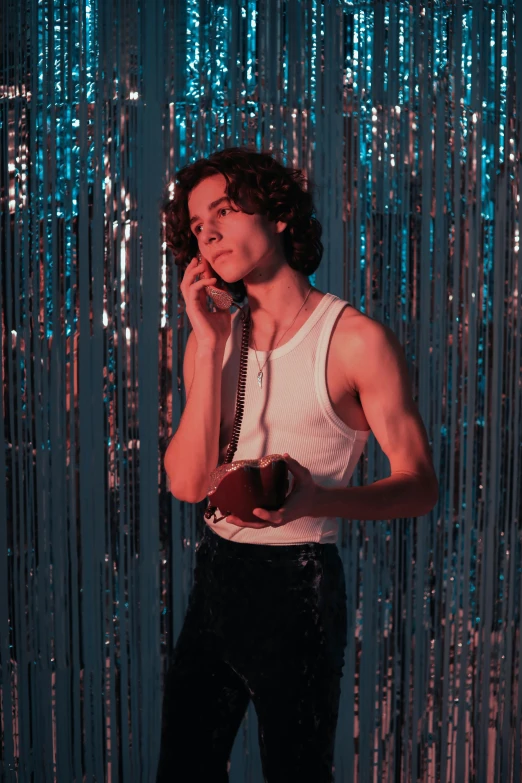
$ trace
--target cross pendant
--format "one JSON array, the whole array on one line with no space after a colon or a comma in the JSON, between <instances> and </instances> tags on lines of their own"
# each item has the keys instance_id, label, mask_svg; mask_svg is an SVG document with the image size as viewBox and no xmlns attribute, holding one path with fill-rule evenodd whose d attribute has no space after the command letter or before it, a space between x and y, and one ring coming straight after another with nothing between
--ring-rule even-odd
<instances>
[{"instance_id":1,"label":"cross pendant","mask_svg":"<svg viewBox=\"0 0 522 783\"><path fill-rule=\"evenodd\" d=\"M257 376L257 381L260 388L262 388L263 371L260 371Z\"/></svg>"}]
</instances>

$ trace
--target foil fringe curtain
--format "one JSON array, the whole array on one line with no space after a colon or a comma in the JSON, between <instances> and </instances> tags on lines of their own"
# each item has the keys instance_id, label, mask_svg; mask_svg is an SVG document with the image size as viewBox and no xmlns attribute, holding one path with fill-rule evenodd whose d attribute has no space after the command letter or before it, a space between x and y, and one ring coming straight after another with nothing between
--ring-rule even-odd
<instances>
[{"instance_id":1,"label":"foil fringe curtain","mask_svg":"<svg viewBox=\"0 0 522 783\"><path fill-rule=\"evenodd\" d=\"M0 661L0 771L5 781L147 781L153 779L159 746L162 675L183 621L203 508L178 502L168 491L160 454L185 404L179 379L188 326L178 293L178 276L164 245L159 203L164 189L180 166L225 145L250 144L280 153L282 161L305 168L317 184L317 211L324 228L325 257L312 281L393 328L405 348L416 401L428 431L440 484L440 503L427 517L370 523L343 520L340 547L346 570L350 625L335 755L336 781L521 781L522 678L520 669L521 543L520 139L522 51L522 9L516 2L281 2L212 2L0 0L0 204L2 409L5 445L0 455ZM255 711L250 707L232 752L230 781L261 781ZM388 474L389 465L372 436L352 482L368 483Z\"/></svg>"}]
</instances>

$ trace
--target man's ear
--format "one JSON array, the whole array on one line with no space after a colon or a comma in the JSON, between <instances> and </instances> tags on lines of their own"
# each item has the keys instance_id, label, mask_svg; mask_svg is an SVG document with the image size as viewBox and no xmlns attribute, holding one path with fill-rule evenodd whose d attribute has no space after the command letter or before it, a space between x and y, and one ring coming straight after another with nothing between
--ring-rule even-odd
<instances>
[{"instance_id":1,"label":"man's ear","mask_svg":"<svg viewBox=\"0 0 522 783\"><path fill-rule=\"evenodd\" d=\"M276 233L281 233L287 228L288 224L288 223L282 221L278 221L275 225L275 229Z\"/></svg>"}]
</instances>

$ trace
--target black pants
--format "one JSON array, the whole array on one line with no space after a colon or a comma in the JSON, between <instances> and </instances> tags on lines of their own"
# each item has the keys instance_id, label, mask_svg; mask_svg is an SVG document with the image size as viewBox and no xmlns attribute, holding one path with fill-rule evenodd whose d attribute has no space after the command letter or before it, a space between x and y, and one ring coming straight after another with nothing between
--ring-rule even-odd
<instances>
[{"instance_id":1,"label":"black pants","mask_svg":"<svg viewBox=\"0 0 522 783\"><path fill-rule=\"evenodd\" d=\"M185 619L166 677L163 703L161 745L157 783L198 783L202 781L217 783L228 780L227 764L239 726L252 698L258 718L260 751L265 782L272 783L321 783L333 780L332 768L347 628L345 579L341 560L335 544L311 544L276 546L237 543L223 539L207 528L197 551L194 581Z\"/></svg>"}]
</instances>

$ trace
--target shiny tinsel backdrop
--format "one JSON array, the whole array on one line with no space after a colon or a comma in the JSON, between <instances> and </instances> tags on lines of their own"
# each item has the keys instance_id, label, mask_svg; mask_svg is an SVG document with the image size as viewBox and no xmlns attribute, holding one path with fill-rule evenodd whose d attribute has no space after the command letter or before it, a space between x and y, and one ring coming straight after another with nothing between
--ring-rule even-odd
<instances>
[{"instance_id":1,"label":"shiny tinsel backdrop","mask_svg":"<svg viewBox=\"0 0 522 783\"><path fill-rule=\"evenodd\" d=\"M189 327L179 290L178 271L165 247L159 204L178 167L224 146L253 145L305 170L317 184L317 214L323 225L324 259L311 281L393 328L405 348L414 394L429 435L440 486L440 502L427 517L370 522L342 520L340 546L347 578L349 629L335 757L336 783L379 781L520 781L522 773L521 578L521 409L520 123L522 100L522 8L515 0L466 2L269 0L161 2L157 0L0 0L1 399L5 444L0 457L0 634L1 779L7 781L151 781L159 749L162 675L184 617L203 508L179 502L168 492L161 454L186 402L181 384L183 350ZM261 782L255 711L250 706L232 752L230 782ZM372 435L352 481L356 486L389 475L389 464Z\"/></svg>"}]
</instances>

